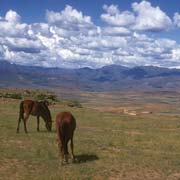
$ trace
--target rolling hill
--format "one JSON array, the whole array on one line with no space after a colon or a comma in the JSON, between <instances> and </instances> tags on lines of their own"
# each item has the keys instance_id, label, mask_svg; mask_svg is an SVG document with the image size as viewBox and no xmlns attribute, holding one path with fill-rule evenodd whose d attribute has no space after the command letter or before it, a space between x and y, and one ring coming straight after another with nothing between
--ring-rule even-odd
<instances>
[{"instance_id":1,"label":"rolling hill","mask_svg":"<svg viewBox=\"0 0 180 180\"><path fill-rule=\"evenodd\" d=\"M70 88L91 91L98 91L105 90L109 91L114 90L125 90L129 89L142 90L180 90L180 70L176 69L172 69L164 68L149 66L142 66L130 68L117 65L113 65L107 66L97 69L85 68L75 69L53 68L48 68L28 66L23 66L15 64L11 64L8 62L0 59L0 87L32 87L65 88Z\"/></svg>"}]
</instances>

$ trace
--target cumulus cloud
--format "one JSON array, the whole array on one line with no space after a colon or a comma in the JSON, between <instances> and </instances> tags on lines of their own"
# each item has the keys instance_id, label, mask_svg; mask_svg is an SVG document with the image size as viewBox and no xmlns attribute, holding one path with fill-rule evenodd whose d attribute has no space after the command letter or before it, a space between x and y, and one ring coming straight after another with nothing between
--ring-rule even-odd
<instances>
[{"instance_id":1,"label":"cumulus cloud","mask_svg":"<svg viewBox=\"0 0 180 180\"><path fill-rule=\"evenodd\" d=\"M84 16L82 12L72 8L71 6L67 5L63 11L59 12L49 11L47 9L46 15L46 19L48 23L48 24L55 25L62 28L69 28L70 30L77 31L93 27L93 22L92 24L91 17L89 16Z\"/></svg>"},{"instance_id":2,"label":"cumulus cloud","mask_svg":"<svg viewBox=\"0 0 180 180\"><path fill-rule=\"evenodd\" d=\"M139 30L154 31L158 31L167 30L172 26L172 22L170 18L166 15L166 13L161 10L157 5L157 7L153 7L150 2L144 1L143 1L139 3L136 2L132 4L132 7L135 13L137 13L136 20L134 27L135 29Z\"/></svg>"},{"instance_id":3,"label":"cumulus cloud","mask_svg":"<svg viewBox=\"0 0 180 180\"><path fill-rule=\"evenodd\" d=\"M180 47L176 49L174 49L172 50L172 54L173 60L175 60L180 61Z\"/></svg>"},{"instance_id":4,"label":"cumulus cloud","mask_svg":"<svg viewBox=\"0 0 180 180\"><path fill-rule=\"evenodd\" d=\"M115 26L125 27L127 26L132 29L136 30L147 31L152 31L156 32L164 30L167 30L172 27L172 23L171 19L167 16L165 12L164 12L157 6L158 7L153 7L150 2L146 1L141 1L140 3L134 2L136 3L132 3L132 12L128 11L119 12L118 6L112 5L108 6L104 4L103 8L106 12L107 13L101 15L101 19L110 25Z\"/></svg>"},{"instance_id":5,"label":"cumulus cloud","mask_svg":"<svg viewBox=\"0 0 180 180\"><path fill-rule=\"evenodd\" d=\"M109 6L105 4L104 6L103 4L103 8L106 12L107 11L108 14L115 15L119 13L119 10L117 5L113 5L113 4Z\"/></svg>"},{"instance_id":6,"label":"cumulus cloud","mask_svg":"<svg viewBox=\"0 0 180 180\"><path fill-rule=\"evenodd\" d=\"M6 14L4 18L2 17L0 20L0 36L8 37L11 36L17 37L18 36L25 36L27 33L27 24L23 23L21 23L21 16L14 11L10 10L6 13Z\"/></svg>"},{"instance_id":7,"label":"cumulus cloud","mask_svg":"<svg viewBox=\"0 0 180 180\"><path fill-rule=\"evenodd\" d=\"M129 26L133 24L135 20L135 16L131 12L127 11L120 12L118 9L118 7L114 5L109 5L111 6L104 5L103 8L106 12L106 13L101 15L101 19L107 23L112 26Z\"/></svg>"},{"instance_id":8,"label":"cumulus cloud","mask_svg":"<svg viewBox=\"0 0 180 180\"><path fill-rule=\"evenodd\" d=\"M13 10L9 10L6 14L5 16L5 20L12 23L19 23L21 20L21 16L14 11Z\"/></svg>"},{"instance_id":9,"label":"cumulus cloud","mask_svg":"<svg viewBox=\"0 0 180 180\"><path fill-rule=\"evenodd\" d=\"M120 11L117 5L104 5L103 8L105 12L99 16L106 24L100 27L92 21L91 17L76 9L68 5L62 11L58 12L47 10L45 16L45 21L36 23L29 24L23 23L22 18L17 12L10 10L4 16L0 16L0 59L5 59L11 62L27 65L32 65L48 67L69 67L67 68L90 67L94 68L112 64L119 64L128 66L147 65L156 65L166 67L180 67L180 45L174 40L163 38L156 38L146 33L147 31L152 33L170 29L172 22L170 18L158 7L154 7L147 1L142 1L139 3L132 3L132 11ZM175 12L173 23L179 26L179 14Z\"/></svg>"},{"instance_id":10,"label":"cumulus cloud","mask_svg":"<svg viewBox=\"0 0 180 180\"><path fill-rule=\"evenodd\" d=\"M174 15L173 20L174 18L174 24L178 27L180 28L180 14L176 12Z\"/></svg>"},{"instance_id":11,"label":"cumulus cloud","mask_svg":"<svg viewBox=\"0 0 180 180\"><path fill-rule=\"evenodd\" d=\"M131 32L128 28L120 27L106 27L103 29L103 33L106 35L115 36L127 36L131 34Z\"/></svg>"}]
</instances>

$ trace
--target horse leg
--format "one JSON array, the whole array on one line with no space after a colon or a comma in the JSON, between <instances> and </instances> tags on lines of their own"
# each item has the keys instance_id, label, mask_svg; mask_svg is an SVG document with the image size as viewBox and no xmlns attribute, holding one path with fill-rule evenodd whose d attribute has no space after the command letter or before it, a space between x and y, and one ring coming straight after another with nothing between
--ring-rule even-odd
<instances>
[{"instance_id":1,"label":"horse leg","mask_svg":"<svg viewBox=\"0 0 180 180\"><path fill-rule=\"evenodd\" d=\"M17 129L17 133L19 133L19 129L21 121L21 119L22 119L24 115L23 102L22 103L21 101L20 105L19 109L20 107L19 112L19 116Z\"/></svg>"},{"instance_id":2,"label":"horse leg","mask_svg":"<svg viewBox=\"0 0 180 180\"><path fill-rule=\"evenodd\" d=\"M21 121L21 117L20 116L18 122L17 131L15 132L19 133L19 129Z\"/></svg>"},{"instance_id":3,"label":"horse leg","mask_svg":"<svg viewBox=\"0 0 180 180\"><path fill-rule=\"evenodd\" d=\"M63 145L62 143L60 147L61 155L61 162L63 165L64 159L64 152Z\"/></svg>"},{"instance_id":4,"label":"horse leg","mask_svg":"<svg viewBox=\"0 0 180 180\"><path fill-rule=\"evenodd\" d=\"M64 159L64 153L63 146L62 142L58 140L59 142L58 141L59 153L59 158L61 158L61 165L63 165Z\"/></svg>"},{"instance_id":5,"label":"horse leg","mask_svg":"<svg viewBox=\"0 0 180 180\"><path fill-rule=\"evenodd\" d=\"M23 118L24 125L24 129L25 133L29 133L27 131L26 122L29 117L29 115L27 113L25 118Z\"/></svg>"},{"instance_id":6,"label":"horse leg","mask_svg":"<svg viewBox=\"0 0 180 180\"><path fill-rule=\"evenodd\" d=\"M39 133L39 125L40 121L39 116L37 116L37 130Z\"/></svg>"},{"instance_id":7,"label":"horse leg","mask_svg":"<svg viewBox=\"0 0 180 180\"><path fill-rule=\"evenodd\" d=\"M68 161L69 154L68 151L68 140L66 138L64 145L64 153L66 164Z\"/></svg>"},{"instance_id":8,"label":"horse leg","mask_svg":"<svg viewBox=\"0 0 180 180\"><path fill-rule=\"evenodd\" d=\"M71 139L71 145L70 143L71 147L72 159L74 160L75 159L74 150L73 137Z\"/></svg>"}]
</instances>

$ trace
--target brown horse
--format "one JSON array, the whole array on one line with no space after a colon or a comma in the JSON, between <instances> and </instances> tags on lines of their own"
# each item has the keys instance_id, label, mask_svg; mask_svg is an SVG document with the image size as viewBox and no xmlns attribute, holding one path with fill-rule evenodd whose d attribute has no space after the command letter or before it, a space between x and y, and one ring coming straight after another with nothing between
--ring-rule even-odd
<instances>
[{"instance_id":1,"label":"brown horse","mask_svg":"<svg viewBox=\"0 0 180 180\"><path fill-rule=\"evenodd\" d=\"M51 131L52 124L52 120L50 112L48 106L48 102L46 101L39 101L41 102L29 100L25 100L21 102L20 105L19 117L17 129L17 133L19 133L19 127L22 119L24 123L24 130L26 134L27 132L26 121L28 120L29 116L30 115L37 116L37 131L39 131L39 118L42 117L45 123L45 125L48 131Z\"/></svg>"},{"instance_id":2,"label":"brown horse","mask_svg":"<svg viewBox=\"0 0 180 180\"><path fill-rule=\"evenodd\" d=\"M76 121L73 115L69 112L62 112L58 114L56 118L56 125L58 140L59 152L59 156L63 157L62 158L62 162L63 164L64 158L67 163L69 154L68 151L68 141L71 140L71 147L72 157L73 161L75 157L74 155L73 146L73 139L74 131L76 127Z\"/></svg>"}]
</instances>

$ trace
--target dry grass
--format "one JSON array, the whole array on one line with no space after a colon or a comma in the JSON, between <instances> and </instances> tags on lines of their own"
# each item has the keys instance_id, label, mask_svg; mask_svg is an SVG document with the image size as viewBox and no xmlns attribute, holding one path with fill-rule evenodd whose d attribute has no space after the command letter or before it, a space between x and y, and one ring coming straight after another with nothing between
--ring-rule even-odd
<instances>
[{"instance_id":1,"label":"dry grass","mask_svg":"<svg viewBox=\"0 0 180 180\"><path fill-rule=\"evenodd\" d=\"M67 179L108 179L113 180L117 179L128 180L167 180L176 180L180 178L180 124L178 112L178 107L176 103L171 106L172 98L170 102L170 109L166 105L166 114L163 108L159 105L160 110L155 113L151 114L131 116L127 114L110 112L105 109L101 112L96 109L87 109L88 102L84 103L86 108L75 108L69 107L64 104L56 104L50 106L53 118L60 111L67 110L72 112L76 117L78 125L75 134L75 152L77 156L77 161L64 166L60 166L56 138L55 128L53 128L53 132L49 133L45 130L43 120L40 126L40 133L36 132L36 120L33 116L29 119L28 126L29 134L26 135L23 131L23 127L21 125L20 134L16 134L16 129L18 114L19 100L0 100L0 126L1 130L0 137L0 179L6 180L7 179L31 179L35 180L44 179L50 180ZM128 101L123 104L115 102L113 107L117 108L121 106L128 108L128 104L131 104L130 108L138 106ZM144 105L139 103L138 107L147 107L143 101ZM153 104L152 100L149 96L149 101ZM109 105L112 107L113 99ZM109 98L115 97L112 94ZM163 97L159 97L159 99L163 100ZM101 107L97 103L97 108ZM105 96L102 96L104 100L105 102ZM146 110L142 109L142 112Z\"/></svg>"}]
</instances>

